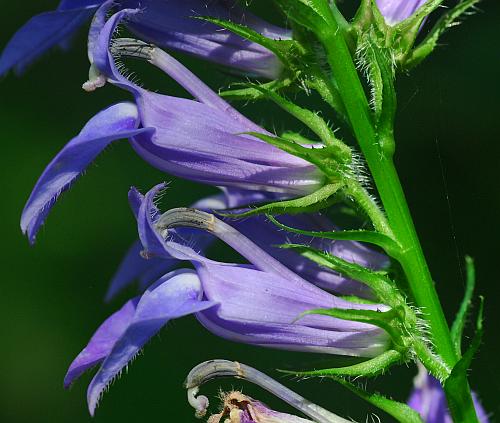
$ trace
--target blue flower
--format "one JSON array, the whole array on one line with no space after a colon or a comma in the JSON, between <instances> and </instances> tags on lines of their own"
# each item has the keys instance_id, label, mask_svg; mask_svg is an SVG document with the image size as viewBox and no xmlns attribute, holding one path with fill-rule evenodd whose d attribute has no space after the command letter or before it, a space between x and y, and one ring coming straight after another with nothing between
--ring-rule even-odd
<instances>
[{"instance_id":1,"label":"blue flower","mask_svg":"<svg viewBox=\"0 0 500 423\"><path fill-rule=\"evenodd\" d=\"M178 270L165 274L141 296L130 301L101 325L88 344L70 366L64 383L67 387L88 368L101 364L88 389L89 412L94 413L99 398L107 386L154 335L171 319L193 313L204 327L215 334L233 341L281 349L369 357L377 356L391 345L388 335L382 330L371 325L311 314L295 321L300 314L314 308L346 308L386 310L384 305L357 304L340 299L301 278L233 228L209 214L191 209L160 215L154 203L155 197L164 186L160 184L143 197L135 189L130 192L131 203L137 218L139 235L147 257L162 256L193 263L195 270ZM175 226L194 226L205 228L231 246L250 262L249 264L232 264L217 262L206 258L188 246Z\"/></svg>"},{"instance_id":2,"label":"blue flower","mask_svg":"<svg viewBox=\"0 0 500 423\"><path fill-rule=\"evenodd\" d=\"M288 39L292 36L287 30L271 25L239 7L234 0L116 0L107 3L119 8L141 8L141 12L133 17L128 23L128 28L135 34L148 41L160 46L194 55L199 57L245 73L268 78L277 78L281 71L282 65L273 53L258 44L251 42L209 23L192 17L201 16L211 16L247 25L264 36L275 39ZM14 35L5 48L0 59L0 76L13 69L20 74L30 64L51 48L58 45L66 46L71 37L93 14L106 1L102 0L63 0L55 11L46 12L33 17Z\"/></svg>"},{"instance_id":3,"label":"blue flower","mask_svg":"<svg viewBox=\"0 0 500 423\"><path fill-rule=\"evenodd\" d=\"M155 59L155 63L192 94L196 100L173 97L150 92L125 79L118 71L109 51L110 38L122 18L139 12L122 10L105 22L107 8L101 8L96 15L91 31L90 52L95 65L115 84L131 92L135 98L135 103L118 103L100 112L89 121L78 135L68 143L47 167L38 181L24 209L20 226L32 243L39 228L58 196L74 182L99 153L115 140L129 138L132 146L139 155L152 165L164 171L180 177L210 184L273 192L290 196L306 195L321 187L324 177L314 165L279 149L246 133L250 132L269 133L239 113L181 64L166 53L156 48L151 53Z\"/></svg>"}]
</instances>

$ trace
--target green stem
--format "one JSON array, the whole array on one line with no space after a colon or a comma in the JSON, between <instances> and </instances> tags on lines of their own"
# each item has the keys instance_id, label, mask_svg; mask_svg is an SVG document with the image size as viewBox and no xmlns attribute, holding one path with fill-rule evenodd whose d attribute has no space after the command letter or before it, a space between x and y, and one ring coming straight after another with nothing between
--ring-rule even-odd
<instances>
[{"instance_id":1,"label":"green stem","mask_svg":"<svg viewBox=\"0 0 500 423\"><path fill-rule=\"evenodd\" d=\"M317 35L324 46L328 61L335 79L351 125L372 174L396 241L401 245L403 251L400 258L400 263L405 273L415 303L424 313L424 318L429 323L430 334L437 353L450 369L457 363L458 357L453 346L449 328L442 308L415 229L400 181L392 159L393 149L393 140L381 143L375 129L369 104L351 55L338 24L332 14L330 21ZM471 406L472 401L468 385L461 386L464 392L464 411ZM477 422L477 418L470 418L468 422Z\"/></svg>"},{"instance_id":2,"label":"green stem","mask_svg":"<svg viewBox=\"0 0 500 423\"><path fill-rule=\"evenodd\" d=\"M354 199L358 205L368 217L371 221L375 230L393 239L393 234L389 224L385 215L374 199L361 184L353 180L349 180L346 184L344 191L346 194Z\"/></svg>"}]
</instances>

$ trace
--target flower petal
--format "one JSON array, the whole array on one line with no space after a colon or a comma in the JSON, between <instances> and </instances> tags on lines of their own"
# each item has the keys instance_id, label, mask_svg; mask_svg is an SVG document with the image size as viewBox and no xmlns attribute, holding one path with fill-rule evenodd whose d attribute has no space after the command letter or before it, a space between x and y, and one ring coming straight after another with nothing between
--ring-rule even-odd
<instances>
[{"instance_id":1,"label":"flower petal","mask_svg":"<svg viewBox=\"0 0 500 423\"><path fill-rule=\"evenodd\" d=\"M23 26L15 33L3 51L0 60L0 76L6 74L9 70L13 69L19 74L23 72L27 66L37 59L49 49L64 41L72 35L91 15L94 9L92 8L79 8L77 9L50 11L34 16Z\"/></svg>"},{"instance_id":2,"label":"flower petal","mask_svg":"<svg viewBox=\"0 0 500 423\"><path fill-rule=\"evenodd\" d=\"M332 318L328 316L309 315L295 322L301 313L316 308L347 308L384 310L387 306L350 303L319 289L306 290L302 285L279 275L261 271L248 266L222 266L204 263L195 265L203 285L204 294L207 299L219 303L218 307L196 315L200 322L215 334L235 341L291 350L308 351L359 356L374 356L386 350L389 341L388 336L384 331L371 325Z\"/></svg>"},{"instance_id":3,"label":"flower petal","mask_svg":"<svg viewBox=\"0 0 500 423\"><path fill-rule=\"evenodd\" d=\"M22 231L28 235L30 242L34 242L37 231L45 219L60 194L69 188L72 182L76 180L85 169L96 157L105 148L113 141L123 138L127 138L142 133L150 133L152 129L138 129L138 114L136 106L130 103L120 103L109 107L96 115L87 123L78 136L72 139L58 154L45 169L35 186L22 213L21 222Z\"/></svg>"},{"instance_id":4,"label":"flower petal","mask_svg":"<svg viewBox=\"0 0 500 423\"><path fill-rule=\"evenodd\" d=\"M138 297L129 301L118 311L105 320L92 337L87 345L74 360L71 364L64 379L64 387L68 389L75 379L76 379L88 369L96 365L108 356L117 340L121 337L130 324L135 313L139 299Z\"/></svg>"},{"instance_id":5,"label":"flower petal","mask_svg":"<svg viewBox=\"0 0 500 423\"><path fill-rule=\"evenodd\" d=\"M140 285L145 288L151 283L156 280L164 274L170 271L178 264L178 260L173 260L156 258L146 259L141 256L141 252L143 248L140 241L136 241L129 249L126 254L111 281L105 297L105 301L109 302L121 291L131 284L135 279L140 279Z\"/></svg>"},{"instance_id":6,"label":"flower petal","mask_svg":"<svg viewBox=\"0 0 500 423\"><path fill-rule=\"evenodd\" d=\"M134 316L129 326L118 340L89 385L87 396L90 414L93 415L99 399L105 388L134 357L139 352L149 339L155 335L169 320L204 310L214 306L214 302L201 300L202 292L200 282L195 272L191 270L179 270L167 274L147 290L138 302Z\"/></svg>"}]
</instances>

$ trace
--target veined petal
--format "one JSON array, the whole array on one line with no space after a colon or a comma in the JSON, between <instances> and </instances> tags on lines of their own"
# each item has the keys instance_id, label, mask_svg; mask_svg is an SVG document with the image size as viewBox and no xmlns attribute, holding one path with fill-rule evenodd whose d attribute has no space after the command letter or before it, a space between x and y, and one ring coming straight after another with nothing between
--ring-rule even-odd
<instances>
[{"instance_id":1,"label":"veined petal","mask_svg":"<svg viewBox=\"0 0 500 423\"><path fill-rule=\"evenodd\" d=\"M205 263L195 265L202 282L205 298L220 304L215 308L196 315L204 326L215 334L235 341L290 350L309 351L358 356L375 356L386 350L389 344L388 335L382 330L371 325L332 318L328 316L310 315L296 321L301 313L316 308L347 308L385 310L387 306L349 303L321 290L307 290L302 286L287 278L246 266L221 266Z\"/></svg>"},{"instance_id":2,"label":"veined petal","mask_svg":"<svg viewBox=\"0 0 500 423\"><path fill-rule=\"evenodd\" d=\"M96 365L109 355L115 343L123 334L131 322L135 313L139 298L138 297L129 301L118 311L105 320L92 337L87 345L74 360L71 364L64 379L64 387L68 389L75 379L76 379L88 369Z\"/></svg>"},{"instance_id":3,"label":"veined petal","mask_svg":"<svg viewBox=\"0 0 500 423\"><path fill-rule=\"evenodd\" d=\"M95 8L75 8L77 9L50 11L40 14L33 17L15 33L3 51L0 60L0 76L6 74L10 69L14 69L18 74L23 72L28 65L37 59L52 47L64 41L72 35L91 15Z\"/></svg>"},{"instance_id":4,"label":"veined petal","mask_svg":"<svg viewBox=\"0 0 500 423\"><path fill-rule=\"evenodd\" d=\"M237 1L213 0L171 0L167 2L155 0L142 0L138 6L136 1L125 2L128 7L141 7L141 13L131 19L127 26L141 38L160 46L194 55L204 59L252 74L269 78L276 78L280 73L283 66L274 54L259 44L252 42L210 23L193 18L199 16L210 16L246 25L265 36L274 39L291 39L291 31L270 24L257 17L238 5Z\"/></svg>"},{"instance_id":5,"label":"veined petal","mask_svg":"<svg viewBox=\"0 0 500 423\"><path fill-rule=\"evenodd\" d=\"M202 293L200 281L194 271L186 270L179 270L167 274L147 290L138 302L134 315L128 327L116 342L100 368L90 383L87 395L90 414L93 415L99 399L106 387L137 354L151 337L155 335L169 320L204 310L213 306L214 302L201 300Z\"/></svg>"},{"instance_id":6,"label":"veined petal","mask_svg":"<svg viewBox=\"0 0 500 423\"><path fill-rule=\"evenodd\" d=\"M72 139L58 154L45 169L35 186L22 213L21 222L21 230L27 234L30 242L34 242L36 234L58 197L63 191L67 190L70 186L96 157L105 148L113 141L152 131L148 128L138 129L138 114L136 106L131 103L120 103L109 107L96 115L87 123L78 136Z\"/></svg>"}]
</instances>

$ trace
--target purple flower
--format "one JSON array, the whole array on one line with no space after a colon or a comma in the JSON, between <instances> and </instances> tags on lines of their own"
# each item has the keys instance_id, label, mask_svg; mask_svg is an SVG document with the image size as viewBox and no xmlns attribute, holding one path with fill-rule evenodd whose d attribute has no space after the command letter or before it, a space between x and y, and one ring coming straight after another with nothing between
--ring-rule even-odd
<instances>
[{"instance_id":1,"label":"purple flower","mask_svg":"<svg viewBox=\"0 0 500 423\"><path fill-rule=\"evenodd\" d=\"M372 294L369 288L360 282L348 279L329 269L320 266L290 249L282 249L277 246L288 242L309 245L354 263L373 269L380 269L388 265L387 257L355 241L334 241L300 235L280 230L264 216L254 216L239 220L230 220L228 223L294 272L315 285L338 294L351 295L371 298ZM141 256L142 245L137 240L127 252L110 284L106 299L110 299L135 280L139 280L139 290L142 291L159 277L171 270L177 265L177 261L173 259L153 257L147 260ZM207 211L240 207L267 199L263 195L249 191L225 190L223 193L206 198L195 203L191 207ZM289 226L312 231L330 231L336 229L327 217L315 212L315 214L289 215L280 216L279 220ZM193 229L179 228L184 239L198 251L204 251L215 241L215 237L205 233L193 233Z\"/></svg>"},{"instance_id":2,"label":"purple flower","mask_svg":"<svg viewBox=\"0 0 500 423\"><path fill-rule=\"evenodd\" d=\"M428 0L376 0L377 5L381 13L384 17L386 22L390 25L395 25L400 22L410 17L420 7Z\"/></svg>"},{"instance_id":3,"label":"purple flower","mask_svg":"<svg viewBox=\"0 0 500 423\"><path fill-rule=\"evenodd\" d=\"M32 243L39 228L58 196L70 186L103 149L116 140L129 137L132 146L141 157L159 169L181 177L209 184L237 187L254 190L274 192L289 196L304 195L317 189L323 184L323 176L315 166L245 133L252 132L268 133L239 113L204 84L186 68L166 53L156 48L151 52L157 64L194 96L196 100L166 96L144 90L120 75L109 52L110 37L123 17L136 13L126 10L120 11L104 24L107 8L102 8L97 12L91 32L91 55L99 70L112 79L115 84L130 91L135 96L135 103L118 103L100 112L88 122L80 133L66 145L47 167L38 181L24 209L20 226Z\"/></svg>"},{"instance_id":4,"label":"purple flower","mask_svg":"<svg viewBox=\"0 0 500 423\"><path fill-rule=\"evenodd\" d=\"M240 8L234 0L117 0L113 4L120 8L141 8L141 12L128 21L128 29L148 41L166 48L188 53L213 62L251 74L268 78L277 78L283 66L273 53L258 44L246 40L207 22L192 17L197 16L211 16L247 25L264 36L275 39L288 39L292 36L289 31L272 25ZM104 0L63 0L55 11L47 12L34 16L13 36L0 57L0 76L13 68L18 73L23 72L26 67L53 46L67 44L73 33L88 20Z\"/></svg>"},{"instance_id":5,"label":"purple flower","mask_svg":"<svg viewBox=\"0 0 500 423\"><path fill-rule=\"evenodd\" d=\"M191 209L185 213L160 215L154 203L155 196L163 186L158 186L143 197L135 189L130 192L131 203L137 216L139 235L147 256L161 256L192 262L196 270L179 270L166 274L150 287L142 297L134 299L103 323L86 347L70 366L65 381L66 386L90 367L102 362L88 389L88 404L92 415L104 389L153 336L171 319L194 313L200 322L213 333L233 341L281 349L369 357L375 356L386 350L391 342L384 331L374 326L317 315L308 315L296 321L300 314L313 308L348 308L386 310L387 306L379 305L357 304L340 299L302 279L233 228L209 214ZM193 213L199 228L206 227L251 262L244 265L221 263L205 258L184 243L176 228L162 228L167 220L170 226L191 226Z\"/></svg>"},{"instance_id":6,"label":"purple flower","mask_svg":"<svg viewBox=\"0 0 500 423\"><path fill-rule=\"evenodd\" d=\"M275 411L271 409L262 403L238 391L235 391L223 394L222 401L223 401L222 410L218 413L213 415L208 419L207 423L218 423L222 422L237 423L313 423L313 421L305 419L292 415Z\"/></svg>"},{"instance_id":7,"label":"purple flower","mask_svg":"<svg viewBox=\"0 0 500 423\"><path fill-rule=\"evenodd\" d=\"M419 371L414 381L414 388L408 401L408 405L419 412L425 423L453 423L448 410L445 394L439 381L427 373L426 369L421 365L419 365ZM480 423L489 423L488 416L473 392L473 399L477 415Z\"/></svg>"}]
</instances>

